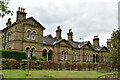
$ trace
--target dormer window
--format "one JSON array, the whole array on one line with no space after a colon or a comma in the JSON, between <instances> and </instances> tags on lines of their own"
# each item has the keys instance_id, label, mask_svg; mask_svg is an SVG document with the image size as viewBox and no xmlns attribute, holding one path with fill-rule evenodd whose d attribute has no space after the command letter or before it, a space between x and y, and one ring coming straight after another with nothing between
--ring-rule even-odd
<instances>
[{"instance_id":1,"label":"dormer window","mask_svg":"<svg viewBox=\"0 0 120 80\"><path fill-rule=\"evenodd\" d=\"M31 34L30 30L28 31L27 32L27 39L30 39L30 32Z\"/></svg>"},{"instance_id":2,"label":"dormer window","mask_svg":"<svg viewBox=\"0 0 120 80\"><path fill-rule=\"evenodd\" d=\"M32 40L35 40L36 36L36 32L32 32Z\"/></svg>"}]
</instances>

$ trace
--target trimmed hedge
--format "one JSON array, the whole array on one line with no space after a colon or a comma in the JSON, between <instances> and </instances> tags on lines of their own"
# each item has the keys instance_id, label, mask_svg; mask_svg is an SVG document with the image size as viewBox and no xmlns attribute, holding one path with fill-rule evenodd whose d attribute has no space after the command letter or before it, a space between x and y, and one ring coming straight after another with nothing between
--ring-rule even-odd
<instances>
[{"instance_id":1,"label":"trimmed hedge","mask_svg":"<svg viewBox=\"0 0 120 80\"><path fill-rule=\"evenodd\" d=\"M0 56L1 54L0 58L3 58L14 59L18 60L27 59L27 56L25 52L18 51L6 50L0 50Z\"/></svg>"},{"instance_id":2,"label":"trimmed hedge","mask_svg":"<svg viewBox=\"0 0 120 80\"><path fill-rule=\"evenodd\" d=\"M117 70L117 65L100 63L97 64L93 63L87 63L73 62L74 63L68 62L61 62L45 61L36 61L30 60L29 63L29 69L32 70L73 70L84 71L88 70L87 71L93 70L97 70L99 72L106 72L113 71ZM18 61L14 59L10 59L2 58L2 69L20 69L24 70L28 69L28 60L24 60L26 59L19 61Z\"/></svg>"}]
</instances>

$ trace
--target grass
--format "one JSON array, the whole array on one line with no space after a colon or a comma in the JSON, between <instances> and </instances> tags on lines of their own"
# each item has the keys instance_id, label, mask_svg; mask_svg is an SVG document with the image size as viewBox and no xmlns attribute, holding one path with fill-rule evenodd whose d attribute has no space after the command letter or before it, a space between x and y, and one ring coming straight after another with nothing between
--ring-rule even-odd
<instances>
[{"instance_id":1,"label":"grass","mask_svg":"<svg viewBox=\"0 0 120 80\"><path fill-rule=\"evenodd\" d=\"M39 70L33 70L29 71L29 75L28 76L28 71L20 70L2 70L2 74L3 73L5 78L97 78L103 75L105 75L115 73L117 72L105 73L101 73L94 71L53 71Z\"/></svg>"}]
</instances>

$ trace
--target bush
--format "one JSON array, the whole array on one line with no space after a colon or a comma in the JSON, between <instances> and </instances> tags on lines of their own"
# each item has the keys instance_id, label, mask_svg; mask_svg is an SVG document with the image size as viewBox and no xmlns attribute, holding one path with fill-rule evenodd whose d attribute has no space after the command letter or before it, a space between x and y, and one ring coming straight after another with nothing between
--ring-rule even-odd
<instances>
[{"instance_id":1,"label":"bush","mask_svg":"<svg viewBox=\"0 0 120 80\"><path fill-rule=\"evenodd\" d=\"M42 57L38 59L41 61L46 61L46 58Z\"/></svg>"},{"instance_id":2,"label":"bush","mask_svg":"<svg viewBox=\"0 0 120 80\"><path fill-rule=\"evenodd\" d=\"M17 69L19 65L17 61L14 59L10 59L2 58L2 69Z\"/></svg>"},{"instance_id":3,"label":"bush","mask_svg":"<svg viewBox=\"0 0 120 80\"><path fill-rule=\"evenodd\" d=\"M25 52L17 51L5 50L0 50L0 55L3 55L1 56L0 57L1 58L5 58L14 59L18 60L27 59L27 56Z\"/></svg>"},{"instance_id":4,"label":"bush","mask_svg":"<svg viewBox=\"0 0 120 80\"><path fill-rule=\"evenodd\" d=\"M31 60L32 60L36 61L37 59L37 57L36 56L32 56Z\"/></svg>"}]
</instances>

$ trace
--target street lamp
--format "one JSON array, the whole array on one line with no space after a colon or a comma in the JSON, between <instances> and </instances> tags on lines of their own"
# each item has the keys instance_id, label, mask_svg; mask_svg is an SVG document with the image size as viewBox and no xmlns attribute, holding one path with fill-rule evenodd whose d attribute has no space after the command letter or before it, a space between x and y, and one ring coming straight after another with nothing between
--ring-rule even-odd
<instances>
[{"instance_id":1,"label":"street lamp","mask_svg":"<svg viewBox=\"0 0 120 80\"><path fill-rule=\"evenodd\" d=\"M28 67L28 72L27 76L31 75L29 74L30 66L30 60L31 54L30 53L30 49L28 48L26 52L27 52L27 58L28 62L27 60L28 64L27 63Z\"/></svg>"}]
</instances>

